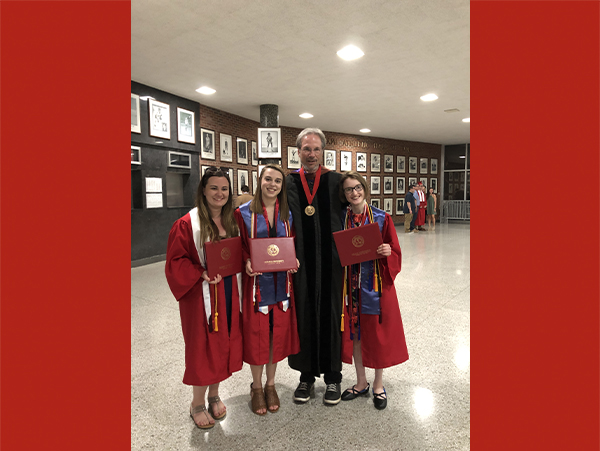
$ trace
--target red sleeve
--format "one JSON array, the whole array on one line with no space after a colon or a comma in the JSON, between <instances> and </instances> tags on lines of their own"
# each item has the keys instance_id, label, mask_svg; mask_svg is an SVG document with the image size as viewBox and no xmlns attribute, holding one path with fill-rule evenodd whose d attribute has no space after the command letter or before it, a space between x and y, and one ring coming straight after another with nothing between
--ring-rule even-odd
<instances>
[{"instance_id":1,"label":"red sleeve","mask_svg":"<svg viewBox=\"0 0 600 451\"><path fill-rule=\"evenodd\" d=\"M170 288L177 301L181 300L184 296L198 285L202 283L202 275L205 270L200 264L193 238L191 226L187 221L180 219L173 225L169 234L165 271L166 277Z\"/></svg>"},{"instance_id":2,"label":"red sleeve","mask_svg":"<svg viewBox=\"0 0 600 451\"><path fill-rule=\"evenodd\" d=\"M249 234L241 213L238 207L237 209L234 210L234 216L237 223L240 231L240 235L242 243L242 256L244 268L245 271L246 260L250 259L249 244Z\"/></svg>"},{"instance_id":3,"label":"red sleeve","mask_svg":"<svg viewBox=\"0 0 600 451\"><path fill-rule=\"evenodd\" d=\"M380 258L379 261L382 269L381 273L382 277L387 284L393 284L397 275L401 270L401 265L402 257L398 239L394 225L390 215L386 214L382 232L382 236L383 242L391 246L391 255L386 258Z\"/></svg>"}]
</instances>

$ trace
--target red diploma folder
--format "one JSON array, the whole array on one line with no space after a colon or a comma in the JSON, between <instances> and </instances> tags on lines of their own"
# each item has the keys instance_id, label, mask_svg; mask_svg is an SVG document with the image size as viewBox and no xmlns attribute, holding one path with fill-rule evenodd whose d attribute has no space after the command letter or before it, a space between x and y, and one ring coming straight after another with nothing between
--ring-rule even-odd
<instances>
[{"instance_id":1,"label":"red diploma folder","mask_svg":"<svg viewBox=\"0 0 600 451\"><path fill-rule=\"evenodd\" d=\"M250 239L250 248L252 271L261 273L286 271L297 267L294 239L293 237L279 237L275 238L260 238Z\"/></svg>"},{"instance_id":2,"label":"red diploma folder","mask_svg":"<svg viewBox=\"0 0 600 451\"><path fill-rule=\"evenodd\" d=\"M204 243L205 247L206 265L208 273L208 277L212 280L218 273L223 277L235 274L242 271L243 264L242 263L241 239L240 236L221 240L217 242L208 242Z\"/></svg>"},{"instance_id":3,"label":"red diploma folder","mask_svg":"<svg viewBox=\"0 0 600 451\"><path fill-rule=\"evenodd\" d=\"M354 264L377 259L380 257L377 253L377 249L383 242L378 223L372 223L355 228L334 232L333 235L336 245L342 266L348 266Z\"/></svg>"}]
</instances>

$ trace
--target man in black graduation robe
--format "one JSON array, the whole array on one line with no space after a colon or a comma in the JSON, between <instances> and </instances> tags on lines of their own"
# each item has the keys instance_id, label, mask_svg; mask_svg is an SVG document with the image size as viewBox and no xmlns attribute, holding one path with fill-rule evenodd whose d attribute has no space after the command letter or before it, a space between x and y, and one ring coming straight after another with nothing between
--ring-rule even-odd
<instances>
[{"instance_id":1,"label":"man in black graduation robe","mask_svg":"<svg viewBox=\"0 0 600 451\"><path fill-rule=\"evenodd\" d=\"M328 170L320 164L326 143L324 133L318 129L305 129L298 135L297 142L302 168L288 175L286 180L288 201L294 219L296 239L296 253L301 266L293 279L298 330L302 352L288 357L290 367L301 372L299 385L294 394L294 400L301 403L308 402L316 378L323 374L327 386L324 398L326 404L335 405L341 400L341 327L343 271L332 235L333 232L341 230L341 213L345 204L339 199L339 184L341 174Z\"/></svg>"}]
</instances>

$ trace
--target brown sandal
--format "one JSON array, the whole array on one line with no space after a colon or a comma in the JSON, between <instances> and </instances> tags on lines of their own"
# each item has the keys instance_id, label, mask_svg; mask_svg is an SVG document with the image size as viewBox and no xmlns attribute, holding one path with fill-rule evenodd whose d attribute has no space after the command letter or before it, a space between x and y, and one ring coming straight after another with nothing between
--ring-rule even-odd
<instances>
[{"instance_id":1,"label":"brown sandal","mask_svg":"<svg viewBox=\"0 0 600 451\"><path fill-rule=\"evenodd\" d=\"M277 392L274 385L265 385L264 389L267 406L269 412L273 413L277 412L280 406L280 403ZM275 409L271 409L271 407L276 407Z\"/></svg>"},{"instance_id":2,"label":"brown sandal","mask_svg":"<svg viewBox=\"0 0 600 451\"><path fill-rule=\"evenodd\" d=\"M190 406L190 415L196 426L197 427L201 429L209 429L214 427L215 423L209 423L205 425L200 424L195 421L194 416L200 413L205 412L205 414L209 420L210 422L211 417L208 412L205 405L204 404L202 405L198 405L195 407Z\"/></svg>"},{"instance_id":3,"label":"brown sandal","mask_svg":"<svg viewBox=\"0 0 600 451\"><path fill-rule=\"evenodd\" d=\"M209 408L210 407L211 408L211 412L210 412L212 416L215 420L220 420L224 419L227 413L225 410L220 416L216 416L214 412L215 412L215 408L216 406L218 409L218 404L221 400L219 396L218 395L213 397L208 397ZM213 404L215 404L214 408Z\"/></svg>"},{"instance_id":4,"label":"brown sandal","mask_svg":"<svg viewBox=\"0 0 600 451\"><path fill-rule=\"evenodd\" d=\"M266 414L267 406L265 399L265 394L262 387L258 388L253 388L251 383L251 395L252 411L256 414L261 416ZM265 413L260 413L257 411L261 409L265 409Z\"/></svg>"}]
</instances>

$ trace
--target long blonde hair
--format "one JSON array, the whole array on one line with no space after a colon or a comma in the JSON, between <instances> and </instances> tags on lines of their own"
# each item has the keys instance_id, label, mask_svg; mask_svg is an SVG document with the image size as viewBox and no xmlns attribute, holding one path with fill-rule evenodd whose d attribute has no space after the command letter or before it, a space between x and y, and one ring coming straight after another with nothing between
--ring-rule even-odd
<instances>
[{"instance_id":1,"label":"long blonde hair","mask_svg":"<svg viewBox=\"0 0 600 451\"><path fill-rule=\"evenodd\" d=\"M273 169L281 173L282 177L282 185L281 190L277 197L279 204L279 217L284 222L289 219L289 206L287 201L286 178L282 168L280 166L273 164L267 164L262 170L259 179L257 188L253 199L250 205L250 209L253 213L262 215L263 211L261 182L265 173L266 169Z\"/></svg>"},{"instance_id":2,"label":"long blonde hair","mask_svg":"<svg viewBox=\"0 0 600 451\"><path fill-rule=\"evenodd\" d=\"M220 168L210 166L205 172L198 187L195 204L197 208L200 226L200 238L202 243L209 241L218 241L221 239L218 228L210 215L207 202L203 192L208 182L211 177L223 177L227 180L229 187L229 196L226 204L222 207L221 216L222 225L226 232L226 238L237 236L239 235L239 229L233 214L233 200L231 182L227 173Z\"/></svg>"}]
</instances>

